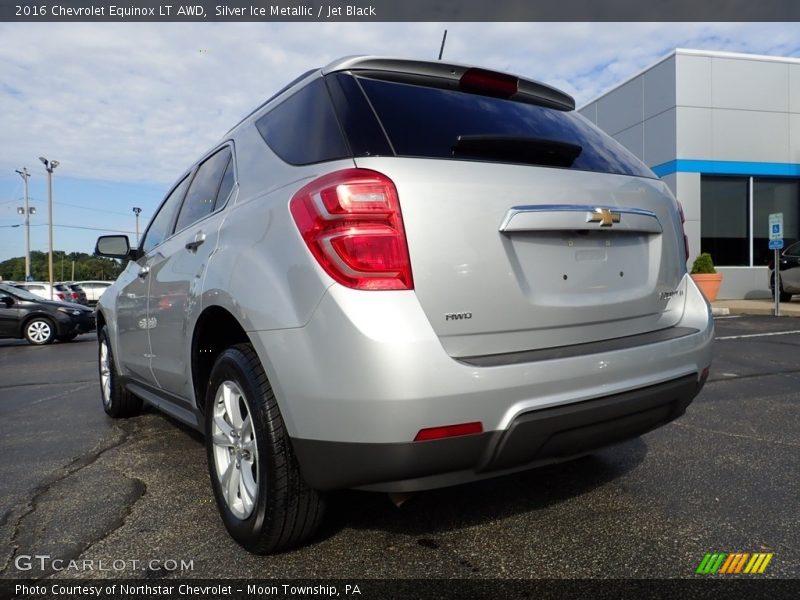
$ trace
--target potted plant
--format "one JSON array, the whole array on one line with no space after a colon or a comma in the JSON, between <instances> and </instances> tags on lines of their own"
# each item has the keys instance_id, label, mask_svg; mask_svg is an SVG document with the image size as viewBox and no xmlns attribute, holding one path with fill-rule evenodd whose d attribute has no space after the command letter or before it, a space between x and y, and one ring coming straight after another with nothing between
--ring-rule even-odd
<instances>
[{"instance_id":1,"label":"potted plant","mask_svg":"<svg viewBox=\"0 0 800 600\"><path fill-rule=\"evenodd\" d=\"M710 303L716 300L722 281L722 274L717 272L714 266L712 258L709 253L701 253L695 260L692 266L691 272L691 276L705 297Z\"/></svg>"}]
</instances>

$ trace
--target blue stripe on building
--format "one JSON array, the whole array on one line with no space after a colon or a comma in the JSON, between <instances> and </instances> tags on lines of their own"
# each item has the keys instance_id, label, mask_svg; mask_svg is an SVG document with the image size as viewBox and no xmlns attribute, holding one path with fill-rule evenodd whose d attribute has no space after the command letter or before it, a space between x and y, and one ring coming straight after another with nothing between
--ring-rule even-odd
<instances>
[{"instance_id":1,"label":"blue stripe on building","mask_svg":"<svg viewBox=\"0 0 800 600\"><path fill-rule=\"evenodd\" d=\"M800 177L800 164L788 163L774 163L685 159L676 159L651 167L652 171L660 177L679 172L690 173L700 173L713 175L777 176L794 177Z\"/></svg>"}]
</instances>

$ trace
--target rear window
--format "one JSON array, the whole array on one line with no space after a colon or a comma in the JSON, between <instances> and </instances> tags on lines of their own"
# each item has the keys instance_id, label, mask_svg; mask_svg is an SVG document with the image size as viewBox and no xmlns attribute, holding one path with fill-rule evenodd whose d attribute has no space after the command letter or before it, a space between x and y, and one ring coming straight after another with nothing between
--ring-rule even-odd
<instances>
[{"instance_id":1,"label":"rear window","mask_svg":"<svg viewBox=\"0 0 800 600\"><path fill-rule=\"evenodd\" d=\"M463 158L453 153L459 137L484 136L500 138L528 138L580 148L579 156L569 159L568 168L654 178L652 172L625 148L590 124L586 119L574 111L567 112L539 106L456 91L359 77L358 80L385 132L396 155L412 157L447 158ZM500 158L496 144L492 149L494 156L474 157L470 159L516 162L506 151ZM341 73L337 78L352 77ZM380 147L374 154L383 154Z\"/></svg>"}]
</instances>

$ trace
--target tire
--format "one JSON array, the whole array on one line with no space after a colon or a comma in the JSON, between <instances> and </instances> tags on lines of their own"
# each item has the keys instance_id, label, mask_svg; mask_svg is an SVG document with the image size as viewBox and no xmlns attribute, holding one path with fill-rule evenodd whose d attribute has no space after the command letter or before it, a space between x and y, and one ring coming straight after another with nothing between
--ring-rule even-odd
<instances>
[{"instance_id":1,"label":"tire","mask_svg":"<svg viewBox=\"0 0 800 600\"><path fill-rule=\"evenodd\" d=\"M55 339L56 331L55 326L51 320L43 317L35 317L26 323L24 329L24 335L29 344L36 345L44 345L52 343Z\"/></svg>"},{"instance_id":2,"label":"tire","mask_svg":"<svg viewBox=\"0 0 800 600\"><path fill-rule=\"evenodd\" d=\"M117 374L107 326L104 326L101 331L98 347L98 362L102 402L105 413L114 418L123 418L133 416L139 413L142 408L142 401L124 388Z\"/></svg>"},{"instance_id":3,"label":"tire","mask_svg":"<svg viewBox=\"0 0 800 600\"><path fill-rule=\"evenodd\" d=\"M250 552L261 554L276 552L301 544L315 533L322 519L325 504L319 492L310 488L302 477L272 389L256 353L249 344L238 344L222 352L213 366L206 395L206 444L210 477L214 495L224 525L234 540Z\"/></svg>"},{"instance_id":4,"label":"tire","mask_svg":"<svg viewBox=\"0 0 800 600\"><path fill-rule=\"evenodd\" d=\"M66 335L62 336L57 336L58 341L63 342L70 342L74 340L77 336L78 334L74 333Z\"/></svg>"}]
</instances>

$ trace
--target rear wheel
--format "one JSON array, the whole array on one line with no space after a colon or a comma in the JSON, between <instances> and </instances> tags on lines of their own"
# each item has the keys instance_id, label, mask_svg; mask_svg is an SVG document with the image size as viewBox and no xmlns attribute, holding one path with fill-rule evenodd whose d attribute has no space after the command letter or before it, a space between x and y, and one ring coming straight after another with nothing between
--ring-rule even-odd
<instances>
[{"instance_id":1,"label":"rear wheel","mask_svg":"<svg viewBox=\"0 0 800 600\"><path fill-rule=\"evenodd\" d=\"M27 342L34 345L44 345L52 343L55 337L55 328L53 324L49 319L41 317L32 318L25 326L24 333Z\"/></svg>"},{"instance_id":2,"label":"rear wheel","mask_svg":"<svg viewBox=\"0 0 800 600\"><path fill-rule=\"evenodd\" d=\"M206 442L210 476L214 494L223 522L233 539L252 553L276 552L304 542L317 530L324 510L323 498L303 480L273 392L258 358L250 344L239 344L224 351L217 359L212 370L206 397Z\"/></svg>"},{"instance_id":3,"label":"rear wheel","mask_svg":"<svg viewBox=\"0 0 800 600\"><path fill-rule=\"evenodd\" d=\"M100 334L98 354L98 359L102 401L105 412L113 418L121 418L136 415L141 411L142 401L126 390L120 381L115 369L114 358L107 326L104 326Z\"/></svg>"}]
</instances>

